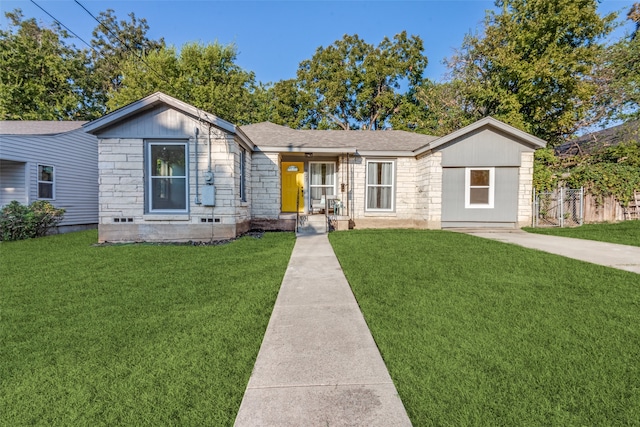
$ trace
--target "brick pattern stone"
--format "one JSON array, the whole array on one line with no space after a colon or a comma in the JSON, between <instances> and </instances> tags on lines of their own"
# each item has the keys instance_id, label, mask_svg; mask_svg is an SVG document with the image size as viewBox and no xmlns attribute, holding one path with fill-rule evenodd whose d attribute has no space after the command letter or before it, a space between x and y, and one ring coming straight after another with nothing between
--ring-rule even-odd
<instances>
[{"instance_id":1,"label":"brick pattern stone","mask_svg":"<svg viewBox=\"0 0 640 427\"><path fill-rule=\"evenodd\" d=\"M521 152L521 164L519 170L518 211L518 227L524 227L532 225L533 176L534 160L534 152Z\"/></svg>"},{"instance_id":2,"label":"brick pattern stone","mask_svg":"<svg viewBox=\"0 0 640 427\"><path fill-rule=\"evenodd\" d=\"M141 139L99 139L99 216L101 241L114 239L116 231L126 237L120 240L164 240L151 230L164 229L168 226L178 227L175 232L167 234L173 240L182 240L180 236L195 240L203 229L210 230L211 226L206 227L202 220L210 218L226 239L236 228L236 224L244 224L242 228L248 228L247 224L250 220L250 203L240 203L239 186L239 146L232 136L220 131L213 131L211 135L211 146L209 151L208 128L202 128L197 140L198 148L197 159L194 138L188 141L189 171L189 215L150 215L145 212L145 186L144 173L145 141ZM205 185L204 174L209 166L209 152L211 156L211 168L214 174L215 196L215 207L209 207L195 202L202 197L202 189ZM247 187L251 188L251 156L246 156ZM115 227L114 222L122 218L134 220L123 225L120 221ZM198 189L196 185L196 161L199 178ZM148 239L144 239L145 229L149 231ZM142 230L129 233L134 228ZM252 197L249 189L247 196Z\"/></svg>"},{"instance_id":3,"label":"brick pattern stone","mask_svg":"<svg viewBox=\"0 0 640 427\"><path fill-rule=\"evenodd\" d=\"M250 187L252 188L251 195L251 217L257 219L278 219L281 209L281 196L280 157L278 153L266 153L258 151L252 153L251 172Z\"/></svg>"},{"instance_id":4,"label":"brick pattern stone","mask_svg":"<svg viewBox=\"0 0 640 427\"><path fill-rule=\"evenodd\" d=\"M442 156L442 152L435 152L419 158L417 161L417 197L416 197L418 208L416 216L419 220L426 222L428 228L440 228L441 222L442 200L442 165L441 167Z\"/></svg>"}]
</instances>

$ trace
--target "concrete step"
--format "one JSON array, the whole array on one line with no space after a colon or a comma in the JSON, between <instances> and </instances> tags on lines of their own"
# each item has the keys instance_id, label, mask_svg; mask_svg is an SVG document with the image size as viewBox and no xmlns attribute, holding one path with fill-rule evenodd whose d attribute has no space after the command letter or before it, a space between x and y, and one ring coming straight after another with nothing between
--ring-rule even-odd
<instances>
[{"instance_id":1,"label":"concrete step","mask_svg":"<svg viewBox=\"0 0 640 427\"><path fill-rule=\"evenodd\" d=\"M298 230L297 234L300 235L325 234L327 231L327 221L325 215L302 215L300 218L300 223L298 226Z\"/></svg>"}]
</instances>

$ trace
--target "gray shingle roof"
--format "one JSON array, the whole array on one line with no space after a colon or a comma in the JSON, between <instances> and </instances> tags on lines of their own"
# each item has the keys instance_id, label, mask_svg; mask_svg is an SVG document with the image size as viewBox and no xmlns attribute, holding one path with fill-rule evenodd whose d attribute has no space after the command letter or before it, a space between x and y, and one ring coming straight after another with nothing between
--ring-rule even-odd
<instances>
[{"instance_id":1,"label":"gray shingle roof","mask_svg":"<svg viewBox=\"0 0 640 427\"><path fill-rule=\"evenodd\" d=\"M18 120L14 121L0 121L0 134L9 135L42 135L57 134L67 132L81 128L86 121L27 121Z\"/></svg>"},{"instance_id":2,"label":"gray shingle roof","mask_svg":"<svg viewBox=\"0 0 640 427\"><path fill-rule=\"evenodd\" d=\"M301 149L327 148L331 149L350 148L355 148L361 151L411 151L426 145L438 137L396 130L378 131L354 130L347 131L337 130L297 130L267 122L241 126L242 131L259 147L291 147Z\"/></svg>"},{"instance_id":3,"label":"gray shingle roof","mask_svg":"<svg viewBox=\"0 0 640 427\"><path fill-rule=\"evenodd\" d=\"M563 156L571 156L583 154L590 154L608 146L613 146L621 143L640 140L640 120L635 120L609 128L587 134L567 142L555 148L556 154Z\"/></svg>"}]
</instances>

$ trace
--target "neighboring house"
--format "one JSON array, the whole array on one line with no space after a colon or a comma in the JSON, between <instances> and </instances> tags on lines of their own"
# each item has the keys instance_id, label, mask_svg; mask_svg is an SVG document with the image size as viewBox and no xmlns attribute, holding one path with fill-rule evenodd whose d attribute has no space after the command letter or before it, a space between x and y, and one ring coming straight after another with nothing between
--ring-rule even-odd
<instances>
[{"instance_id":1,"label":"neighboring house","mask_svg":"<svg viewBox=\"0 0 640 427\"><path fill-rule=\"evenodd\" d=\"M635 141L640 141L640 120L633 120L622 124L589 133L568 141L555 148L556 155L564 158L568 157L594 154L607 147L614 146L623 143L629 143Z\"/></svg>"},{"instance_id":2,"label":"neighboring house","mask_svg":"<svg viewBox=\"0 0 640 427\"><path fill-rule=\"evenodd\" d=\"M322 212L332 207L332 214L358 228L381 227L445 228L456 227L503 227L514 228L531 224L533 151L545 145L544 141L489 117L441 138L400 131L344 131L294 130L267 122L240 127L162 93L155 93L85 125L85 130L99 139L99 241L175 241L223 239L237 236L253 228L295 230L297 217Z\"/></svg>"},{"instance_id":3,"label":"neighboring house","mask_svg":"<svg viewBox=\"0 0 640 427\"><path fill-rule=\"evenodd\" d=\"M0 121L0 207L16 200L25 205L37 200L45 200L66 211L63 220L57 228L61 232L96 227L98 220L98 183L97 138L83 131L82 126L85 122L63 121Z\"/></svg>"}]
</instances>

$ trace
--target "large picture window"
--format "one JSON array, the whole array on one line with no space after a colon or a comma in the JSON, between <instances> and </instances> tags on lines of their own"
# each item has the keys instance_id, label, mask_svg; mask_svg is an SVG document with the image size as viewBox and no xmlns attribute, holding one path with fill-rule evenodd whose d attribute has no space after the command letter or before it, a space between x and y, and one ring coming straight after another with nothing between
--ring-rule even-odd
<instances>
[{"instance_id":1,"label":"large picture window","mask_svg":"<svg viewBox=\"0 0 640 427\"><path fill-rule=\"evenodd\" d=\"M366 179L367 187L367 199L366 204L367 210L374 210L389 211L393 210L394 178L394 161L367 161L367 175Z\"/></svg>"},{"instance_id":2,"label":"large picture window","mask_svg":"<svg viewBox=\"0 0 640 427\"><path fill-rule=\"evenodd\" d=\"M38 187L38 199L52 200L55 198L54 191L54 167L45 165L38 165L38 173L37 177Z\"/></svg>"},{"instance_id":3,"label":"large picture window","mask_svg":"<svg viewBox=\"0 0 640 427\"><path fill-rule=\"evenodd\" d=\"M465 208L494 208L494 178L495 172L494 168L466 168L465 173Z\"/></svg>"},{"instance_id":4,"label":"large picture window","mask_svg":"<svg viewBox=\"0 0 640 427\"><path fill-rule=\"evenodd\" d=\"M185 143L152 142L147 144L148 171L147 192L148 212L155 213L187 212L188 204L187 169L187 147Z\"/></svg>"}]
</instances>

